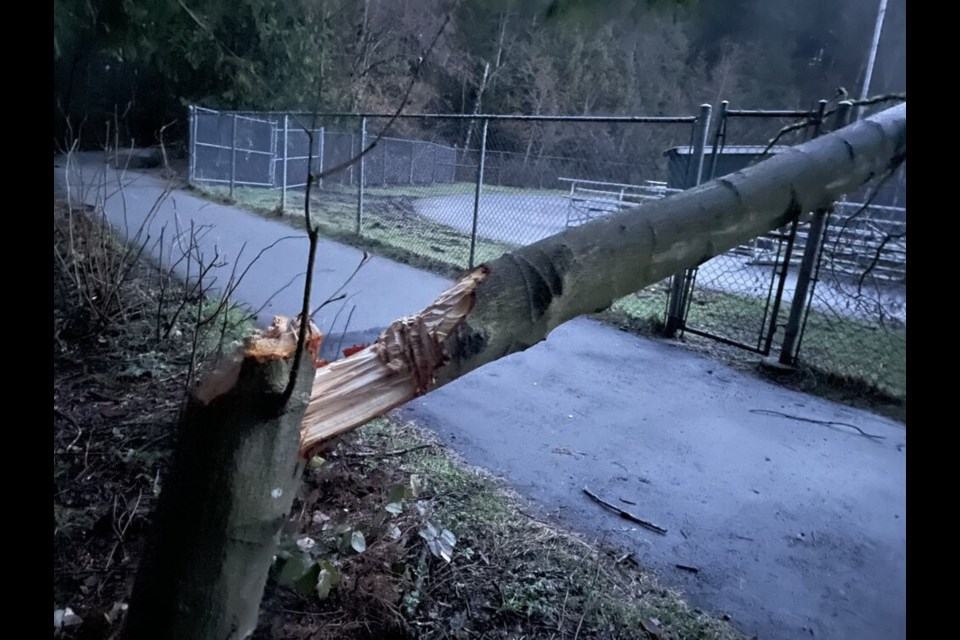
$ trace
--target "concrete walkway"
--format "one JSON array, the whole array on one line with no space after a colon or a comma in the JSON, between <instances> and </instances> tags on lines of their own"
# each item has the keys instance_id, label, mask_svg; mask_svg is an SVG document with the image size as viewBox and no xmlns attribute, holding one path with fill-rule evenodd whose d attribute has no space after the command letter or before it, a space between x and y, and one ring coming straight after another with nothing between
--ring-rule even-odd
<instances>
[{"instance_id":1,"label":"concrete walkway","mask_svg":"<svg viewBox=\"0 0 960 640\"><path fill-rule=\"evenodd\" d=\"M808 638L897 640L905 637L906 432L903 425L860 411L768 384L691 353L673 343L637 337L582 318L560 327L543 343L485 367L400 409L400 414L429 426L469 461L497 473L538 505L540 516L635 553L636 560L660 573L664 584L681 588L695 605L713 613L727 613L745 634L781 639ZM427 304L447 283L443 279L382 259L375 259L346 287L356 308L345 343L371 340L384 325ZM292 232L289 226L177 192L158 211L152 225L172 224L174 217L214 226L202 242L210 248L214 242L232 259L246 241L244 259ZM283 241L251 269L237 295L255 309L304 268L306 243L303 239ZM352 272L361 255L354 249L325 241L321 248L315 295L321 301ZM157 179L130 174L125 191L127 226L133 229L163 188ZM583 486L669 530L661 537L601 509L582 494ZM274 297L261 316L295 313L300 301L296 283ZM123 228L122 200L114 195L106 206L110 219ZM697 574L678 568L677 564L697 567Z\"/></svg>"}]
</instances>

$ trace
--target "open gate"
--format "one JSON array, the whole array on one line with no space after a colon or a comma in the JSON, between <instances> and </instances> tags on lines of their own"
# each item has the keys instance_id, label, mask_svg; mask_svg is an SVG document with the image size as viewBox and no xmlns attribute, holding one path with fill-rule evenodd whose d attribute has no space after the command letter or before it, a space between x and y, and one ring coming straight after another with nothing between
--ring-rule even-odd
<instances>
[{"instance_id":1,"label":"open gate","mask_svg":"<svg viewBox=\"0 0 960 640\"><path fill-rule=\"evenodd\" d=\"M687 332L766 356L770 354L780 322L783 299L789 273L796 256L795 245L798 224L794 223L756 239L750 243L711 259L685 274L682 321L679 328L681 335Z\"/></svg>"},{"instance_id":2,"label":"open gate","mask_svg":"<svg viewBox=\"0 0 960 640\"><path fill-rule=\"evenodd\" d=\"M777 331L786 324L781 322L782 310L792 302L795 276L793 269L799 269L810 228L810 221L795 222L766 234L674 277L683 279L673 287L671 306L667 320L668 334L691 333L768 357L774 347ZM820 134L827 102L821 100L817 109L806 111L762 111L730 110L724 102L719 111L712 151L702 150L702 180L708 180L735 172L786 149L789 145L773 146L790 127L782 128L768 145L726 146L727 128L732 120L759 119L774 122L786 119L803 119L808 127L797 135L810 140ZM699 182L689 167L695 148L674 148L667 152L671 175L675 175L672 186L692 187ZM819 235L812 241L819 244L822 239Z\"/></svg>"}]
</instances>

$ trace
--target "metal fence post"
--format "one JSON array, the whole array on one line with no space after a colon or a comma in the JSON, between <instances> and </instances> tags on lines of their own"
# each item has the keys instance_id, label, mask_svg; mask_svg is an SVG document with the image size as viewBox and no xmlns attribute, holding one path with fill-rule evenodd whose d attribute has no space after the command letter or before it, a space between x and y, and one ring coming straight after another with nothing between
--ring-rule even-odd
<instances>
[{"instance_id":1,"label":"metal fence post","mask_svg":"<svg viewBox=\"0 0 960 640\"><path fill-rule=\"evenodd\" d=\"M364 200L365 164L365 157L361 155L359 160L358 177L359 188L358 189L358 204L356 222L356 234L362 235ZM362 154L366 146L366 117L361 117L360 124L360 149L359 153Z\"/></svg>"},{"instance_id":2,"label":"metal fence post","mask_svg":"<svg viewBox=\"0 0 960 640\"><path fill-rule=\"evenodd\" d=\"M229 188L229 196L232 200L234 196L236 173L237 129L237 116L235 112L232 116L232 127L231 150L231 168Z\"/></svg>"},{"instance_id":3,"label":"metal fence post","mask_svg":"<svg viewBox=\"0 0 960 640\"><path fill-rule=\"evenodd\" d=\"M705 152L711 117L711 107L708 103L700 106L700 113L694 125L693 146L691 160L685 182L685 188L691 188L700 184L703 174ZM687 292L687 283L692 270L688 270L674 275L671 287L665 333L667 337L673 337L682 326Z\"/></svg>"},{"instance_id":4,"label":"metal fence post","mask_svg":"<svg viewBox=\"0 0 960 640\"><path fill-rule=\"evenodd\" d=\"M412 185L414 184L414 162L416 146L416 141L410 141L410 152L409 175L409 184Z\"/></svg>"},{"instance_id":5,"label":"metal fence post","mask_svg":"<svg viewBox=\"0 0 960 640\"><path fill-rule=\"evenodd\" d=\"M283 130L282 173L280 211L283 212L286 210L286 193L288 181L288 144L289 122L289 115L285 113L283 120Z\"/></svg>"},{"instance_id":6,"label":"metal fence post","mask_svg":"<svg viewBox=\"0 0 960 640\"><path fill-rule=\"evenodd\" d=\"M717 123L711 157L710 169L706 176L706 180L712 180L715 176L721 142L725 143L726 136L727 116L727 112L729 105L729 101L721 101L717 116Z\"/></svg>"},{"instance_id":7,"label":"metal fence post","mask_svg":"<svg viewBox=\"0 0 960 640\"><path fill-rule=\"evenodd\" d=\"M279 134L279 129L276 122L271 119L271 130L270 134L271 138L270 143L270 174L269 179L271 187L275 187L277 183L277 149Z\"/></svg>"},{"instance_id":8,"label":"metal fence post","mask_svg":"<svg viewBox=\"0 0 960 640\"><path fill-rule=\"evenodd\" d=\"M813 271L822 245L826 220L831 210L827 208L815 210L805 244L804 252L798 273L796 286L779 358L780 365L794 366L798 353L797 343L801 333L800 329L805 310L808 304ZM835 116L835 128L839 129L845 124L852 106L851 102L845 101L839 104ZM813 137L819 136L827 101L820 100L818 118Z\"/></svg>"},{"instance_id":9,"label":"metal fence post","mask_svg":"<svg viewBox=\"0 0 960 640\"><path fill-rule=\"evenodd\" d=\"M480 198L483 180L489 119L484 119L482 130L480 155L478 165L475 189L470 251L468 268L473 269L476 261L476 252Z\"/></svg>"},{"instance_id":10,"label":"metal fence post","mask_svg":"<svg viewBox=\"0 0 960 640\"><path fill-rule=\"evenodd\" d=\"M387 171L388 155L386 149L386 140L385 143L379 148L381 159L381 169L382 167L381 176L381 182L383 186L387 186Z\"/></svg>"},{"instance_id":11,"label":"metal fence post","mask_svg":"<svg viewBox=\"0 0 960 640\"><path fill-rule=\"evenodd\" d=\"M325 136L325 127L321 127L319 131L318 167L317 171L317 175L322 175L324 166ZM318 179L317 185L318 189L322 189L322 179Z\"/></svg>"},{"instance_id":12,"label":"metal fence post","mask_svg":"<svg viewBox=\"0 0 960 640\"><path fill-rule=\"evenodd\" d=\"M351 132L350 137L350 143L348 159L349 158L353 157L354 151L356 147L356 134ZM351 164L348 170L349 178L349 185L353 185L355 181L355 171L354 166L355 165Z\"/></svg>"},{"instance_id":13,"label":"metal fence post","mask_svg":"<svg viewBox=\"0 0 960 640\"><path fill-rule=\"evenodd\" d=\"M188 110L189 126L188 124L189 134L189 142L188 146L189 152L189 176L188 183L192 185L194 183L196 175L196 164L197 120L196 111L194 105L189 105Z\"/></svg>"}]
</instances>

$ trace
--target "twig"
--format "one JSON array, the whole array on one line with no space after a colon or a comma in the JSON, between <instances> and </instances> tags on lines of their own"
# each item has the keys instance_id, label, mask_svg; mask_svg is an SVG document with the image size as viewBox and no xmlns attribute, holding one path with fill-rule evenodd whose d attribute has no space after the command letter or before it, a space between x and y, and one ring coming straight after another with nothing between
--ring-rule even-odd
<instances>
[{"instance_id":1,"label":"twig","mask_svg":"<svg viewBox=\"0 0 960 640\"><path fill-rule=\"evenodd\" d=\"M787 133L815 125L824 121L838 111L836 107L824 112L822 118L815 117L814 112L803 120L783 127L767 145L758 157L761 158L765 157L777 142ZM867 106L890 101L906 101L906 93L896 93L876 96L860 100L855 100L849 101L852 106Z\"/></svg>"},{"instance_id":2,"label":"twig","mask_svg":"<svg viewBox=\"0 0 960 640\"><path fill-rule=\"evenodd\" d=\"M253 311L253 316L259 316L266 307L271 303L274 298L291 285L299 278L305 275L304 273L298 273L291 278L288 282L278 289L259 307Z\"/></svg>"},{"instance_id":3,"label":"twig","mask_svg":"<svg viewBox=\"0 0 960 640\"><path fill-rule=\"evenodd\" d=\"M122 401L121 400L111 396L103 393L96 390L88 390L88 395L95 399L114 403L119 405Z\"/></svg>"},{"instance_id":4,"label":"twig","mask_svg":"<svg viewBox=\"0 0 960 640\"><path fill-rule=\"evenodd\" d=\"M329 304L346 298L346 294L340 294L343 290L353 279L361 269L364 266L369 262L371 256L368 252L364 251L361 260L351 274L330 296L327 300L322 303L310 313L311 318L315 316L322 308Z\"/></svg>"},{"instance_id":5,"label":"twig","mask_svg":"<svg viewBox=\"0 0 960 640\"><path fill-rule=\"evenodd\" d=\"M78 430L80 430L80 427L76 419L69 414L55 407L54 408L54 413L58 416L64 419L69 422L72 426Z\"/></svg>"},{"instance_id":6,"label":"twig","mask_svg":"<svg viewBox=\"0 0 960 640\"><path fill-rule=\"evenodd\" d=\"M902 93L893 93L874 96L859 100L855 100L851 101L853 106L868 106L884 102L897 101L906 102L906 92ZM826 116L836 110L835 109L827 113Z\"/></svg>"},{"instance_id":7,"label":"twig","mask_svg":"<svg viewBox=\"0 0 960 640\"><path fill-rule=\"evenodd\" d=\"M345 299L340 307L335 314L331 323L325 335L333 335L333 330L340 315L348 302L352 296Z\"/></svg>"},{"instance_id":8,"label":"twig","mask_svg":"<svg viewBox=\"0 0 960 640\"><path fill-rule=\"evenodd\" d=\"M426 443L401 449L383 452L349 452L342 454L343 457L360 458L382 458L400 456L415 451L433 447L434 443Z\"/></svg>"},{"instance_id":9,"label":"twig","mask_svg":"<svg viewBox=\"0 0 960 640\"><path fill-rule=\"evenodd\" d=\"M345 293L342 293L334 297L330 297L311 312L311 319L321 310L326 306L333 303L345 300L349 296Z\"/></svg>"},{"instance_id":10,"label":"twig","mask_svg":"<svg viewBox=\"0 0 960 640\"><path fill-rule=\"evenodd\" d=\"M356 156L320 173L316 178L321 180L353 166L374 149L382 138L390 129L408 103L412 90L419 78L421 70L453 15L451 11L447 15L427 49L420 58L414 71L413 76L404 93L399 106L372 142Z\"/></svg>"},{"instance_id":11,"label":"twig","mask_svg":"<svg viewBox=\"0 0 960 640\"><path fill-rule=\"evenodd\" d=\"M583 487L583 492L594 501L604 506L626 519L636 523L644 527L661 535L666 535L668 530L657 525L642 519L635 515L601 498L592 492L587 487Z\"/></svg>"},{"instance_id":12,"label":"twig","mask_svg":"<svg viewBox=\"0 0 960 640\"><path fill-rule=\"evenodd\" d=\"M808 117L808 118L796 123L782 127L775 136L775 137L771 139L763 151L759 154L758 158L761 159L765 157L782 137L788 133L797 130L816 125L818 121L817 119Z\"/></svg>"},{"instance_id":13,"label":"twig","mask_svg":"<svg viewBox=\"0 0 960 640\"><path fill-rule=\"evenodd\" d=\"M521 509L516 509L517 513L518 513L534 521L546 526L553 526L548 522L536 517L529 513Z\"/></svg>"},{"instance_id":14,"label":"twig","mask_svg":"<svg viewBox=\"0 0 960 640\"><path fill-rule=\"evenodd\" d=\"M871 262L861 275L858 281L857 291L859 296L861 293L863 285L865 279L880 261L882 251L889 241L901 239L906 236L906 231L903 232L899 234L886 234L886 235L876 249L875 254Z\"/></svg>"},{"instance_id":15,"label":"twig","mask_svg":"<svg viewBox=\"0 0 960 640\"><path fill-rule=\"evenodd\" d=\"M601 566L600 562L601 558L600 554L598 551L597 554L596 571L590 587L590 593L588 599L588 604L592 601L595 591L596 584L600 574ZM589 606L585 606L577 626L574 637L574 640L578 639L586 615L589 609Z\"/></svg>"},{"instance_id":16,"label":"twig","mask_svg":"<svg viewBox=\"0 0 960 640\"><path fill-rule=\"evenodd\" d=\"M77 421L69 414L55 407L54 408L55 414L65 419L77 430L77 434L69 444L65 448L64 452L70 452L73 447L79 440L82 436L83 432Z\"/></svg>"},{"instance_id":17,"label":"twig","mask_svg":"<svg viewBox=\"0 0 960 640\"><path fill-rule=\"evenodd\" d=\"M129 566L124 566L102 569L104 568L93 568L70 570L59 570L55 569L54 572L57 575L74 575L97 574L120 573L130 573L136 571L137 567L133 565L127 565Z\"/></svg>"},{"instance_id":18,"label":"twig","mask_svg":"<svg viewBox=\"0 0 960 640\"><path fill-rule=\"evenodd\" d=\"M833 245L832 253L836 254L839 243L851 222L867 210L888 180L896 173L900 165L897 164L888 168L886 172L876 183L872 191L868 197L858 210L844 219L840 229L836 234L836 239Z\"/></svg>"},{"instance_id":19,"label":"twig","mask_svg":"<svg viewBox=\"0 0 960 640\"><path fill-rule=\"evenodd\" d=\"M842 422L819 420L788 414L773 410L757 409L751 409L750 412L755 414L776 416L794 420L804 422L826 426L842 426L851 428L855 430L862 436L870 439L879 440L885 439L884 436L877 435L866 432L858 426L851 424Z\"/></svg>"},{"instance_id":20,"label":"twig","mask_svg":"<svg viewBox=\"0 0 960 640\"><path fill-rule=\"evenodd\" d=\"M675 567L684 571L696 574L700 572L699 568L689 565L679 564L675 564Z\"/></svg>"},{"instance_id":21,"label":"twig","mask_svg":"<svg viewBox=\"0 0 960 640\"><path fill-rule=\"evenodd\" d=\"M309 241L309 248L298 339L287 387L284 395L288 397L292 394L296 384L303 352L306 343L308 327L310 323L310 301L313 273L319 236L319 226L314 226L311 220L310 202L313 184L352 166L374 149L381 139L399 117L408 104L412 90L420 76L421 70L453 15L452 10L446 17L426 50L420 57L415 70L400 103L395 112L368 147L352 158L316 175L313 172L313 136L316 129L317 109L313 110L311 128L307 132L309 144L307 167L307 178L304 204L305 224ZM323 86L323 57L321 54L320 73L320 81L317 94L318 106ZM366 254L360 265L366 262Z\"/></svg>"},{"instance_id":22,"label":"twig","mask_svg":"<svg viewBox=\"0 0 960 640\"><path fill-rule=\"evenodd\" d=\"M338 357L338 354L342 353L341 348L342 350L343 341L349 327L352 316L356 308L355 304L349 313L343 330L341 333L337 348L335 353L335 357Z\"/></svg>"}]
</instances>

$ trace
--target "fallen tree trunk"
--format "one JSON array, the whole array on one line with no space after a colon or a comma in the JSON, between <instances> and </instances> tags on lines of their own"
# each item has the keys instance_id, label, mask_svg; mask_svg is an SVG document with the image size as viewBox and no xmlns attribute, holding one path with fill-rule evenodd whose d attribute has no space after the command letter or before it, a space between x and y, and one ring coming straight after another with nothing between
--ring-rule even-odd
<instances>
[{"instance_id":1,"label":"fallen tree trunk","mask_svg":"<svg viewBox=\"0 0 960 640\"><path fill-rule=\"evenodd\" d=\"M898 167L906 158L906 104L901 105L786 151L749 168L663 200L594 221L514 251L466 275L433 304L418 315L395 321L372 346L318 370L302 429L302 447L305 452L404 403L488 363L539 343L562 322L607 308L615 300L722 253L814 210L830 207L837 198Z\"/></svg>"},{"instance_id":2,"label":"fallen tree trunk","mask_svg":"<svg viewBox=\"0 0 960 640\"><path fill-rule=\"evenodd\" d=\"M271 328L249 340L242 352L203 384L189 400L178 428L178 440L171 471L167 474L157 511L153 540L140 566L122 636L130 640L198 638L247 638L255 630L260 602L279 537L304 471L299 457L300 429L314 371L312 357L302 358L297 388L289 395L287 389L297 337L297 324L278 317ZM311 326L312 350L318 349L319 333Z\"/></svg>"}]
</instances>

